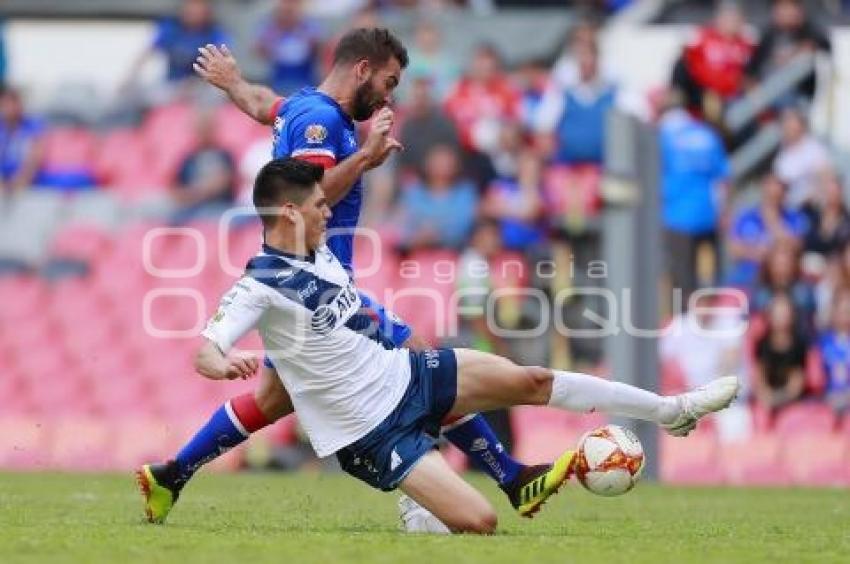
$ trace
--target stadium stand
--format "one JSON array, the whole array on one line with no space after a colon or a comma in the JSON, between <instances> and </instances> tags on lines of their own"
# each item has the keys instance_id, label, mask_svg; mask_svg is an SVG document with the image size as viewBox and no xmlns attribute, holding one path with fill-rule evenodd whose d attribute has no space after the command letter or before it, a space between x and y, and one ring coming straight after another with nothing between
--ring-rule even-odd
<instances>
[{"instance_id":1,"label":"stadium stand","mask_svg":"<svg viewBox=\"0 0 850 564\"><path fill-rule=\"evenodd\" d=\"M223 228L215 221L190 223L180 232L167 221L173 208L166 193L180 161L193 146L193 120L201 104L180 100L149 108L139 124L104 128L58 121L46 132L44 172L49 184L0 199L0 401L1 405L0 468L123 469L170 454L213 407L251 383L210 383L194 375L191 362L198 325L213 313L220 295L255 251L261 236L251 220ZM824 386L817 365L807 369L808 391L802 400L774 413L751 398L741 398L746 428L732 441L716 419L685 442L661 437L661 478L672 483L789 484L850 485L850 413L837 413L820 397ZM457 318L454 280L443 273L457 270L460 248L429 248L403 254L395 245L400 227L384 216L378 247L359 239L355 253L359 284L412 324L417 332L436 345ZM605 207L603 166L547 164L536 188L546 205L535 223L547 237L543 251L566 236L580 253L588 248L569 234L586 229L598 233ZM467 54L481 40L494 39L509 66L557 42L573 16L558 17L536 28L532 16L517 17L508 25L497 16L476 18L467 30L458 22L437 18L449 52ZM574 443L583 432L605 421L598 416L519 408L510 413L516 457L528 462L544 461ZM234 106L220 102L213 107L217 140L238 162L255 143L268 137L269 131L245 118ZM750 178L745 173L770 166L769 156L780 140L772 114L742 107L735 115L758 114L760 132L777 132L760 159L740 153L732 176L741 202L746 201ZM149 17L165 14L175 2L79 2L73 15L91 16L106 5L124 15ZM703 21L698 2L669 3L660 21ZM663 392L677 392L688 386L687 373L677 362L667 362L659 382ZM519 278L495 278L497 287L552 289L530 266ZM738 359L743 366L752 365L759 322L756 318ZM38 7L63 3L10 2L4 9L20 14L43 14ZM276 429L273 441L291 443L299 440L292 418ZM492 273L504 273L503 262L532 258L527 252L500 255L491 261ZM239 450L223 459L220 468L236 468L243 462ZM822 285L831 275L825 268L820 275L803 272L808 281ZM525 303L519 305L518 325L534 319ZM385 17L409 33L414 26L390 13ZM476 156L492 167L513 165L484 154ZM770 14L763 6L750 14L751 21L765 21ZM253 2L235 22L259 13ZM256 336L242 346L262 350ZM815 334L825 327L817 325L807 339L816 348ZM606 38L592 36L605 56ZM524 142L531 148L535 136L524 130ZM654 84L654 90L666 92L667 84ZM761 139L756 131L745 142ZM480 129L494 125L484 118ZM522 36L527 42L503 40ZM535 363L546 364L545 352ZM731 235L720 232L721 243ZM454 466L463 465L454 453Z\"/></svg>"}]
</instances>

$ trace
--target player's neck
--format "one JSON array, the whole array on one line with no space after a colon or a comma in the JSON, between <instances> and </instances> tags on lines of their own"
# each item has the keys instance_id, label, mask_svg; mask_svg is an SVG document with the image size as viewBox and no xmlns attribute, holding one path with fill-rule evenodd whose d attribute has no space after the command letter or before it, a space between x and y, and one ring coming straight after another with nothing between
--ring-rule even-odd
<instances>
[{"instance_id":1,"label":"player's neck","mask_svg":"<svg viewBox=\"0 0 850 564\"><path fill-rule=\"evenodd\" d=\"M332 70L321 84L316 89L335 100L347 115L351 117L353 96L349 94L352 90L347 83L348 78Z\"/></svg>"},{"instance_id":2,"label":"player's neck","mask_svg":"<svg viewBox=\"0 0 850 564\"><path fill-rule=\"evenodd\" d=\"M303 240L303 237L299 238L292 233L282 232L269 232L267 231L264 236L264 243L275 250L300 257L309 257L312 253Z\"/></svg>"}]
</instances>

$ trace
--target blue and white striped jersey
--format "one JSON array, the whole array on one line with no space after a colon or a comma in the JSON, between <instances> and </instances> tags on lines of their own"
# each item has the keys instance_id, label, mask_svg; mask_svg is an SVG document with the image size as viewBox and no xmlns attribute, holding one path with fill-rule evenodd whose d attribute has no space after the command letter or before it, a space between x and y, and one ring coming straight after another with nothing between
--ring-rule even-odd
<instances>
[{"instance_id":1,"label":"blue and white striped jersey","mask_svg":"<svg viewBox=\"0 0 850 564\"><path fill-rule=\"evenodd\" d=\"M295 256L264 245L262 251L248 262L246 272L222 298L219 309L202 334L226 353L241 337L254 328L258 329L268 355L290 394L301 423L318 455L327 456L361 438L383 421L399 403L410 381L409 352L405 349L394 349L391 337L364 305L349 274L326 245L308 257Z\"/></svg>"}]
</instances>

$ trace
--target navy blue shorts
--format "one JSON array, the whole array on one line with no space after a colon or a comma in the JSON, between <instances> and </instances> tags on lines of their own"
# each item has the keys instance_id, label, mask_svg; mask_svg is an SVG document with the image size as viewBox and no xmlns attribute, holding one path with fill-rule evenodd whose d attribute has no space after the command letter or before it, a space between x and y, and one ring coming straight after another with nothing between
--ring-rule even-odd
<instances>
[{"instance_id":1,"label":"navy blue shorts","mask_svg":"<svg viewBox=\"0 0 850 564\"><path fill-rule=\"evenodd\" d=\"M407 390L396 408L374 429L365 436L337 452L337 458L343 470L373 487L385 491L394 490L413 468L420 458L434 448L442 421L454 405L457 391L457 364L454 351L450 349L410 352L411 378Z\"/></svg>"},{"instance_id":2,"label":"navy blue shorts","mask_svg":"<svg viewBox=\"0 0 850 564\"><path fill-rule=\"evenodd\" d=\"M368 309L375 319L377 325L393 344L395 348L401 348L412 334L412 328L392 312L388 310L382 305L368 297L366 294L360 293L362 307ZM263 361L265 366L269 368L275 369L269 357L265 356Z\"/></svg>"}]
</instances>

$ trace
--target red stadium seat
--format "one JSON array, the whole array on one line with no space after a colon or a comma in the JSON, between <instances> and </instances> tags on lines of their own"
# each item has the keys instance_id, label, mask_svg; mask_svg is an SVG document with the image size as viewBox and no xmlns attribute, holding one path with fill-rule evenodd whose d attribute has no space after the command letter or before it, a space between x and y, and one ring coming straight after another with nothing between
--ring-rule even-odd
<instances>
[{"instance_id":1,"label":"red stadium seat","mask_svg":"<svg viewBox=\"0 0 850 564\"><path fill-rule=\"evenodd\" d=\"M794 484L810 486L841 486L850 485L850 445L845 437L835 433L824 433L813 431L798 433L787 438L783 444L783 463Z\"/></svg>"},{"instance_id":2,"label":"red stadium seat","mask_svg":"<svg viewBox=\"0 0 850 564\"><path fill-rule=\"evenodd\" d=\"M95 156L98 146L98 139L90 130L79 127L62 127L49 130L45 136L45 150L43 170L43 175L48 184L66 186L91 186L95 181Z\"/></svg>"},{"instance_id":3,"label":"red stadium seat","mask_svg":"<svg viewBox=\"0 0 850 564\"><path fill-rule=\"evenodd\" d=\"M37 315L47 293L47 286L41 279L30 276L5 276L0 278L0 317L0 322L12 324L24 318L30 318Z\"/></svg>"},{"instance_id":4,"label":"red stadium seat","mask_svg":"<svg viewBox=\"0 0 850 564\"><path fill-rule=\"evenodd\" d=\"M157 193L168 186L168 182L151 163L151 158L142 132L132 128L115 130L107 134L102 143L95 168L100 184L111 187L120 195L127 199L134 200L151 193L152 188Z\"/></svg>"},{"instance_id":5,"label":"red stadium seat","mask_svg":"<svg viewBox=\"0 0 850 564\"><path fill-rule=\"evenodd\" d=\"M416 333L433 344L437 343L440 338L456 335L455 327L457 320L455 297L455 287L457 267L457 254L451 251L434 250L414 252L408 259L401 261L399 269L399 287L383 304L392 310L413 327Z\"/></svg>"},{"instance_id":6,"label":"red stadium seat","mask_svg":"<svg viewBox=\"0 0 850 564\"><path fill-rule=\"evenodd\" d=\"M809 402L804 402L787 406L780 411L775 420L774 430L778 435L786 437L801 433L809 433L813 432L828 433L832 432L837 422L835 415L831 408L824 404Z\"/></svg>"},{"instance_id":7,"label":"red stadium seat","mask_svg":"<svg viewBox=\"0 0 850 564\"><path fill-rule=\"evenodd\" d=\"M34 417L3 415L0 418L0 427L3 431L0 435L0 468L17 470L47 468L50 463L47 438L48 425L41 419Z\"/></svg>"},{"instance_id":8,"label":"red stadium seat","mask_svg":"<svg viewBox=\"0 0 850 564\"><path fill-rule=\"evenodd\" d=\"M232 154L238 157L254 142L260 139L267 138L270 132L269 127L259 124L254 120L246 115L233 104L227 104L219 107L215 113L216 127L216 140Z\"/></svg>"},{"instance_id":9,"label":"red stadium seat","mask_svg":"<svg viewBox=\"0 0 850 564\"><path fill-rule=\"evenodd\" d=\"M45 152L44 156L45 166L52 169L92 168L94 160L94 156L98 148L98 139L90 130L80 127L57 127L49 130L45 136Z\"/></svg>"},{"instance_id":10,"label":"red stadium seat","mask_svg":"<svg viewBox=\"0 0 850 564\"><path fill-rule=\"evenodd\" d=\"M755 434L749 440L722 445L720 459L725 480L729 483L736 485L786 485L791 482L781 462L780 456L782 443L777 435Z\"/></svg>"},{"instance_id":11,"label":"red stadium seat","mask_svg":"<svg viewBox=\"0 0 850 564\"><path fill-rule=\"evenodd\" d=\"M195 124L196 114L194 108L186 104L173 104L154 108L149 113L142 128L143 137L152 161L148 163L160 176L170 182L176 174L180 162L192 148L195 142Z\"/></svg>"},{"instance_id":12,"label":"red stadium seat","mask_svg":"<svg viewBox=\"0 0 850 564\"><path fill-rule=\"evenodd\" d=\"M544 173L543 186L543 192L546 203L547 215L558 224L570 225L597 216L601 207L601 169L596 165L560 166L549 167Z\"/></svg>"},{"instance_id":13,"label":"red stadium seat","mask_svg":"<svg viewBox=\"0 0 850 564\"><path fill-rule=\"evenodd\" d=\"M56 258L74 259L88 261L108 251L112 241L112 236L101 227L95 225L77 224L64 227L55 235L50 250L50 256Z\"/></svg>"},{"instance_id":14,"label":"red stadium seat","mask_svg":"<svg viewBox=\"0 0 850 564\"><path fill-rule=\"evenodd\" d=\"M51 446L51 467L67 470L105 470L113 467L111 433L112 423L104 419L74 416L56 420L52 435Z\"/></svg>"},{"instance_id":15,"label":"red stadium seat","mask_svg":"<svg viewBox=\"0 0 850 564\"><path fill-rule=\"evenodd\" d=\"M355 280L359 289L369 294L379 302L384 302L383 297L387 291L393 292L399 288L399 257L391 248L384 246L381 240L357 236L354 240L354 257L353 264Z\"/></svg>"},{"instance_id":16,"label":"red stadium seat","mask_svg":"<svg viewBox=\"0 0 850 564\"><path fill-rule=\"evenodd\" d=\"M113 457L116 469L129 470L147 462L165 459L174 455L177 450L188 438L192 427L184 421L185 416L179 419L166 421L160 418L138 415L122 418L115 427Z\"/></svg>"},{"instance_id":17,"label":"red stadium seat","mask_svg":"<svg viewBox=\"0 0 850 564\"><path fill-rule=\"evenodd\" d=\"M713 433L701 432L694 433L684 439L670 436L662 431L660 445L660 468L662 480L669 483L682 484L720 484L723 480L723 474L720 467L720 452L716 438Z\"/></svg>"}]
</instances>

